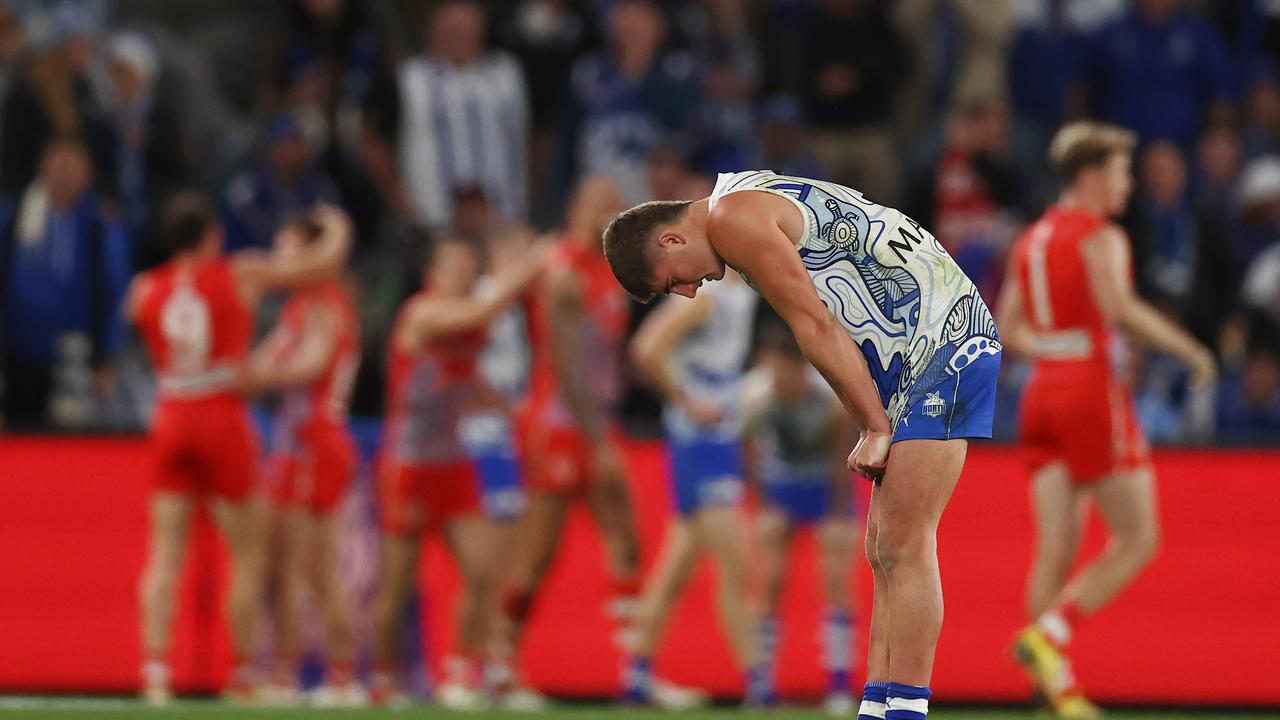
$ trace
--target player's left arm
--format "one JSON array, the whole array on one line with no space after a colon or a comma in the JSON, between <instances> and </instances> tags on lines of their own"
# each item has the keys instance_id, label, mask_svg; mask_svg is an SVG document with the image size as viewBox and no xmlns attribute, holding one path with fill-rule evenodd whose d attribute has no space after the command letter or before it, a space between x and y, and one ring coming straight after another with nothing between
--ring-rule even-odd
<instances>
[{"instance_id":1,"label":"player's left arm","mask_svg":"<svg viewBox=\"0 0 1280 720\"><path fill-rule=\"evenodd\" d=\"M638 371L666 401L681 408L697 422L703 424L713 424L719 420L720 414L719 408L689 394L675 381L670 370L670 363L679 342L705 324L710 318L715 300L710 294L704 293L689 299L672 295L644 319L630 344L631 358Z\"/></svg>"},{"instance_id":2,"label":"player's left arm","mask_svg":"<svg viewBox=\"0 0 1280 720\"><path fill-rule=\"evenodd\" d=\"M279 343L278 329L255 351L246 383L247 389L259 392L313 382L323 374L330 361L337 346L339 331L338 315L333 308L325 304L316 303L308 307L304 314L301 342L296 350L282 357L278 347L271 347L272 342Z\"/></svg>"},{"instance_id":3,"label":"player's left arm","mask_svg":"<svg viewBox=\"0 0 1280 720\"><path fill-rule=\"evenodd\" d=\"M271 290L295 287L339 274L351 249L354 231L351 219L345 212L334 206L321 204L311 210L309 216L320 228L318 237L300 253L288 258L252 250L236 253L233 257L233 267L241 286L241 295L253 305L260 294Z\"/></svg>"},{"instance_id":4,"label":"player's left arm","mask_svg":"<svg viewBox=\"0 0 1280 720\"><path fill-rule=\"evenodd\" d=\"M124 298L121 304L121 312L127 321L134 324L138 322L139 317L145 298L152 286L151 273L143 272L134 276L130 281L126 289Z\"/></svg>"},{"instance_id":5,"label":"player's left arm","mask_svg":"<svg viewBox=\"0 0 1280 720\"><path fill-rule=\"evenodd\" d=\"M836 392L844 408L862 430L858 445L849 457L850 468L876 479L883 474L888 459L892 429L864 357L819 297L790 239L782 228L782 210L795 211L785 199L750 191L722 197L708 218L708 233L716 250L725 262L750 277L761 294L791 329L803 353Z\"/></svg>"}]
</instances>

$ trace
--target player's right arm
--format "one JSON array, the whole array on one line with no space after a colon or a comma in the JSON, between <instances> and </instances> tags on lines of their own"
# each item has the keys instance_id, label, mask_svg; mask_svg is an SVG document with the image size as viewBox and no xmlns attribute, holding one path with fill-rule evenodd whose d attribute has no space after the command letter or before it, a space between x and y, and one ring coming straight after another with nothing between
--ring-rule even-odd
<instances>
[{"instance_id":1,"label":"player's right arm","mask_svg":"<svg viewBox=\"0 0 1280 720\"><path fill-rule=\"evenodd\" d=\"M872 478L883 476L889 453L892 429L864 357L818 296L791 240L783 230L783 211L796 212L786 199L753 192L727 195L721 199L709 217L708 228L716 249L725 262L750 278L765 299L788 325L804 354L835 391L843 406L861 430L860 440L849 458L849 468Z\"/></svg>"},{"instance_id":2,"label":"player's right arm","mask_svg":"<svg viewBox=\"0 0 1280 720\"><path fill-rule=\"evenodd\" d=\"M278 325L254 352L250 364L250 371L244 382L244 391L249 393L266 391L313 382L322 376L338 345L340 325L339 316L335 309L325 304L312 304L304 313L300 345L285 357L281 352L285 339L282 327Z\"/></svg>"},{"instance_id":3,"label":"player's right arm","mask_svg":"<svg viewBox=\"0 0 1280 720\"><path fill-rule=\"evenodd\" d=\"M511 304L542 270L545 251L544 246L536 246L526 251L520 259L510 263L494 277L493 292L482 297L476 296L454 298L426 297L413 301L403 321L399 325L393 340L402 351L411 352L432 340L484 328Z\"/></svg>"},{"instance_id":4,"label":"player's right arm","mask_svg":"<svg viewBox=\"0 0 1280 720\"><path fill-rule=\"evenodd\" d=\"M579 351L577 329L583 317L586 299L581 281L566 268L561 268L549 277L543 291L547 295L549 339L556 378L562 400L568 408L579 430L590 439L595 455L596 471L601 477L615 479L623 477L621 452L607 435L608 421L592 398L585 384L586 375L582 367L582 357Z\"/></svg>"},{"instance_id":5,"label":"player's right arm","mask_svg":"<svg viewBox=\"0 0 1280 720\"><path fill-rule=\"evenodd\" d=\"M670 363L679 342L705 324L711 316L714 300L711 295L704 293L689 299L677 296L670 297L644 319L630 344L631 359L637 369L666 401L681 408L699 425L712 425L719 421L722 414L719 407L688 394L675 380L670 371Z\"/></svg>"},{"instance_id":6,"label":"player's right arm","mask_svg":"<svg viewBox=\"0 0 1280 720\"><path fill-rule=\"evenodd\" d=\"M310 218L320 225L320 231L315 241L306 247L304 251L292 257L283 257L258 251L245 251L235 254L232 259L232 267L239 283L242 296L252 306L261 294L272 290L290 288L339 274L345 262L353 241L352 223L347 214L335 206L319 205L309 213Z\"/></svg>"},{"instance_id":7,"label":"player's right arm","mask_svg":"<svg viewBox=\"0 0 1280 720\"><path fill-rule=\"evenodd\" d=\"M1034 358L1036 345L1035 333L1027 319L1023 305L1020 283L1012 262L1005 275L997 303L996 321L1003 347L1027 358Z\"/></svg>"},{"instance_id":8,"label":"player's right arm","mask_svg":"<svg viewBox=\"0 0 1280 720\"><path fill-rule=\"evenodd\" d=\"M1082 253L1093 298L1106 320L1125 329L1152 347L1171 353L1181 359L1191 371L1194 385L1203 386L1212 381L1216 374L1216 365L1212 352L1183 329L1169 320L1137 294L1131 279L1129 243L1123 231L1113 225L1108 225L1087 238L1082 245Z\"/></svg>"}]
</instances>

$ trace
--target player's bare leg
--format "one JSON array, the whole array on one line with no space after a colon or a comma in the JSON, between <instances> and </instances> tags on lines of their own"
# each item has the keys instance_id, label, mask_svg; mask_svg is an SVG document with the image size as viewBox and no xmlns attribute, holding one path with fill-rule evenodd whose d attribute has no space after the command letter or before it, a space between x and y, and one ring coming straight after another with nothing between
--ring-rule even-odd
<instances>
[{"instance_id":1,"label":"player's bare leg","mask_svg":"<svg viewBox=\"0 0 1280 720\"><path fill-rule=\"evenodd\" d=\"M503 633L512 647L519 642L519 637L528 615L534 594L554 559L563 529L569 499L563 495L531 490L528 495L528 503L517 532L519 542L513 563L510 568L510 584L503 602L503 615L509 627Z\"/></svg>"},{"instance_id":2,"label":"player's bare leg","mask_svg":"<svg viewBox=\"0 0 1280 720\"><path fill-rule=\"evenodd\" d=\"M587 501L604 544L607 570L610 577L610 600L607 612L619 625L616 641L624 650L634 645L634 625L638 595L640 590L639 567L639 542L629 490L623 477L601 476L589 487Z\"/></svg>"},{"instance_id":3,"label":"player's bare leg","mask_svg":"<svg viewBox=\"0 0 1280 720\"><path fill-rule=\"evenodd\" d=\"M655 653L672 608L692 574L700 552L691 519L681 518L669 525L653 569L647 581L639 606L635 653L643 657L651 657Z\"/></svg>"},{"instance_id":4,"label":"player's bare leg","mask_svg":"<svg viewBox=\"0 0 1280 720\"><path fill-rule=\"evenodd\" d=\"M1078 552L1083 522L1087 512L1086 496L1075 487L1065 463L1055 462L1038 469L1032 478L1031 496L1036 528L1036 547L1028 581L1026 602L1029 618L1037 618L1048 609L1065 587Z\"/></svg>"},{"instance_id":5,"label":"player's bare leg","mask_svg":"<svg viewBox=\"0 0 1280 720\"><path fill-rule=\"evenodd\" d=\"M194 502L190 497L179 493L161 492L153 495L150 502L150 526L148 555L139 584L139 593L144 661L142 675L144 700L152 704L165 704L170 698L171 671L167 662L171 625L177 590L177 584L183 563Z\"/></svg>"},{"instance_id":6,"label":"player's bare leg","mask_svg":"<svg viewBox=\"0 0 1280 720\"><path fill-rule=\"evenodd\" d=\"M1132 471L1119 473L1114 478L1099 483L1089 488L1089 494L1110 532L1110 541L1102 556L1083 569L1064 591L1063 597L1075 603L1085 616L1091 615L1108 602L1134 579L1137 574L1149 564L1157 552L1159 540L1158 505L1152 470L1148 467Z\"/></svg>"},{"instance_id":7,"label":"player's bare leg","mask_svg":"<svg viewBox=\"0 0 1280 720\"><path fill-rule=\"evenodd\" d=\"M266 498L251 494L247 499L238 502L216 497L211 504L212 516L223 536L230 555L230 574L227 604L234 651L237 658L237 670L229 694L232 700L246 699L254 690L251 664L259 599L265 562L265 531L269 511Z\"/></svg>"},{"instance_id":8,"label":"player's bare leg","mask_svg":"<svg viewBox=\"0 0 1280 720\"><path fill-rule=\"evenodd\" d=\"M866 676L867 684L864 690L863 701L859 711L859 718L882 718L885 712L886 696L890 673L890 609L888 580L878 552L879 521L877 515L877 497L880 493L880 487L873 484L864 540L864 552L872 571L873 587L873 598L870 616Z\"/></svg>"},{"instance_id":9,"label":"player's bare leg","mask_svg":"<svg viewBox=\"0 0 1280 720\"><path fill-rule=\"evenodd\" d=\"M698 544L710 552L715 562L717 577L717 608L722 628L730 640L741 668L748 669L756 663L758 654L752 614L746 600L748 589L746 562L743 556L744 534L742 530L740 510L736 505L705 507L694 518Z\"/></svg>"},{"instance_id":10,"label":"player's bare leg","mask_svg":"<svg viewBox=\"0 0 1280 720\"><path fill-rule=\"evenodd\" d=\"M943 619L943 597L937 556L936 529L959 478L967 448L967 440L905 440L894 444L882 482L873 495L871 510L876 525L875 540L876 557L886 579L889 658L888 680L895 684L926 687L930 684L936 646Z\"/></svg>"},{"instance_id":11,"label":"player's bare leg","mask_svg":"<svg viewBox=\"0 0 1280 720\"><path fill-rule=\"evenodd\" d=\"M299 509L296 527L299 540L297 558L322 619L326 644L326 666L325 685L315 699L317 706L346 706L362 704L366 698L354 674L355 646L353 619L350 597L339 576L338 527L333 517Z\"/></svg>"},{"instance_id":12,"label":"player's bare leg","mask_svg":"<svg viewBox=\"0 0 1280 720\"><path fill-rule=\"evenodd\" d=\"M776 657L779 641L778 609L785 580L787 555L793 535L793 529L785 513L774 507L766 505L759 512L756 518L756 534L758 546L756 561L761 569L762 596L756 635L757 654L760 659L758 670L763 676L771 691L776 685Z\"/></svg>"},{"instance_id":13,"label":"player's bare leg","mask_svg":"<svg viewBox=\"0 0 1280 720\"><path fill-rule=\"evenodd\" d=\"M273 704L291 704L299 701L297 682L300 635L302 591L306 575L298 556L305 538L300 536L298 527L300 510L290 507L276 507L269 510L269 527L263 532L266 538L264 574L269 585L271 618L273 625L276 657L271 679L265 693L267 701Z\"/></svg>"},{"instance_id":14,"label":"player's bare leg","mask_svg":"<svg viewBox=\"0 0 1280 720\"><path fill-rule=\"evenodd\" d=\"M383 533L381 545L381 573L374 609L374 647L376 668L370 692L376 705L390 702L395 685L393 670L400 653L404 608L416 576L420 543L418 533L399 534Z\"/></svg>"},{"instance_id":15,"label":"player's bare leg","mask_svg":"<svg viewBox=\"0 0 1280 720\"><path fill-rule=\"evenodd\" d=\"M450 668L450 676L440 690L441 703L452 709L479 709L483 700L481 689L484 662L487 657L491 629L490 622L495 590L495 540L490 522L479 516L458 518L447 525L446 536L450 550L462 576L464 599L458 606L458 642L462 657L454 663L457 667Z\"/></svg>"},{"instance_id":16,"label":"player's bare leg","mask_svg":"<svg viewBox=\"0 0 1280 720\"><path fill-rule=\"evenodd\" d=\"M829 715L843 716L852 713L854 703L850 683L854 661L852 650L854 627L850 614L853 559L858 545L859 525L851 516L832 515L822 521L817 529L820 557L822 594L826 602L826 614L824 632L824 665L830 676L824 708ZM836 507L848 507L838 503Z\"/></svg>"}]
</instances>

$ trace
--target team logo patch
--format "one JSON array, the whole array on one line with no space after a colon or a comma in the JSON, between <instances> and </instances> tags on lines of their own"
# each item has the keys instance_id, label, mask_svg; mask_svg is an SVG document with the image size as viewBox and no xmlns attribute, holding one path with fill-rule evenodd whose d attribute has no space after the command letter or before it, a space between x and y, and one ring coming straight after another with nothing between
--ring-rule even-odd
<instances>
[{"instance_id":1,"label":"team logo patch","mask_svg":"<svg viewBox=\"0 0 1280 720\"><path fill-rule=\"evenodd\" d=\"M935 418L941 416L945 411L946 405L945 401L941 398L939 392L928 392L922 406L922 411L926 416Z\"/></svg>"}]
</instances>

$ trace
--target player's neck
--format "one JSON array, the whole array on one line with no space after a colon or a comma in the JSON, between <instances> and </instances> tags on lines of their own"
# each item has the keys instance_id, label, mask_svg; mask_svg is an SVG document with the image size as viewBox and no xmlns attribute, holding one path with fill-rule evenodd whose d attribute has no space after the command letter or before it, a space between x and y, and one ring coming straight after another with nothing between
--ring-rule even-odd
<instances>
[{"instance_id":1,"label":"player's neck","mask_svg":"<svg viewBox=\"0 0 1280 720\"><path fill-rule=\"evenodd\" d=\"M1108 213L1106 203L1102 199L1092 197L1089 193L1076 189L1067 189L1059 198L1058 205L1065 208L1083 210L1101 217L1106 217Z\"/></svg>"}]
</instances>

